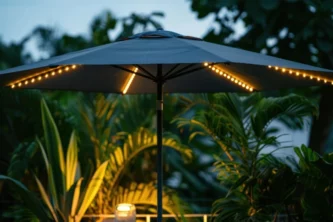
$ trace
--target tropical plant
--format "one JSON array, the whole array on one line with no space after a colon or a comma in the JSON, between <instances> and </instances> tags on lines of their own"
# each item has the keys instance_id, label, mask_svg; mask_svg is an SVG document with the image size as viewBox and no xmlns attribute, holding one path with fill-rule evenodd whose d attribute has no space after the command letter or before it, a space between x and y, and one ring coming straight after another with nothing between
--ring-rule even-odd
<instances>
[{"instance_id":1,"label":"tropical plant","mask_svg":"<svg viewBox=\"0 0 333 222\"><path fill-rule=\"evenodd\" d=\"M55 221L80 221L82 217L97 193L104 177L108 162L106 161L100 165L89 180L84 179L80 174L80 169L78 159L78 153L77 138L75 132L72 133L67 150L67 154L65 159L62 146L62 142L57 127L44 99L41 103L42 118L46 148L38 138L36 140L42 154L45 164L45 168L47 175L47 190L40 179L35 175L34 177L38 187L42 200L39 199L35 193L28 190L26 186L19 181L7 176L1 175L0 179L5 180L11 183L27 208L28 208L42 221L54 220Z\"/></svg>"},{"instance_id":2,"label":"tropical plant","mask_svg":"<svg viewBox=\"0 0 333 222\"><path fill-rule=\"evenodd\" d=\"M303 97L297 95L293 95L277 98L265 98L260 92L247 97L242 97L235 94L195 95L195 96L184 98L187 110L200 105L208 108L208 112L203 112L201 108L194 116L179 118L175 120L179 127L190 127L192 133L189 139L201 141L205 147L209 141L210 145L208 147L219 148L224 155L218 158L216 166L218 170L218 176L222 183L229 191L224 198L214 204L214 212L219 214L217 221L226 220L228 221L249 219L254 220L264 220L271 216L258 206L256 199L260 197L260 194L256 188L261 172L260 166L262 159L260 158L266 147L282 147L277 136L278 129L269 124L274 120L279 121L289 128L296 129L302 128L306 117L316 114L316 107L310 101ZM240 196L234 191L242 188L242 191Z\"/></svg>"},{"instance_id":3,"label":"tropical plant","mask_svg":"<svg viewBox=\"0 0 333 222\"><path fill-rule=\"evenodd\" d=\"M121 200L136 204L138 212L154 212L153 206L156 206L156 188L153 182L156 178L155 166L157 139L154 130L154 97L150 95L134 96L125 96L89 93L79 93L75 100L67 100L63 105L64 109L63 112L68 113L73 117L69 120L78 130L78 134L81 139L80 142L82 148L80 152L80 159L84 160L82 170L87 172L86 166L91 166L96 169L103 162L107 160L110 162L106 172L104 182L88 212L97 213L113 213L117 204L116 200ZM176 156L187 160L192 157L192 151L187 147L182 145L178 137L170 133L166 133L163 139L166 161L168 165L168 157L172 158ZM180 209L176 203L178 201L174 192L166 188L164 194L164 198L165 210L170 213L178 214ZM135 194L134 199L126 193Z\"/></svg>"},{"instance_id":4,"label":"tropical plant","mask_svg":"<svg viewBox=\"0 0 333 222\"><path fill-rule=\"evenodd\" d=\"M331 221L333 218L333 206L332 202L333 196L333 176L332 172L333 168L333 153L328 154L321 156L306 146L294 147L296 155L285 158L276 157L272 154L264 155L259 158L260 163L257 167L258 175L256 178L243 178L234 184L228 196L220 199L216 202L214 207L218 215L217 220L233 221L236 218L240 220L245 220L251 218L251 221L264 221L262 220L276 221L283 216L288 221ZM247 197L250 186L253 189L251 202Z\"/></svg>"}]
</instances>

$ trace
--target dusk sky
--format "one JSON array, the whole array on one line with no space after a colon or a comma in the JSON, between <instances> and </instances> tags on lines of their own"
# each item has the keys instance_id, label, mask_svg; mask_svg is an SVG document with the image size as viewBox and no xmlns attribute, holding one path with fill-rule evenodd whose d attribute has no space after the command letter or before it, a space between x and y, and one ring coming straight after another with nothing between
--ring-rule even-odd
<instances>
[{"instance_id":1,"label":"dusk sky","mask_svg":"<svg viewBox=\"0 0 333 222\"><path fill-rule=\"evenodd\" d=\"M200 37L205 33L212 22L212 17L204 20L197 20L195 14L190 11L190 2L185 0L102 0L59 0L55 1L45 0L0 0L0 20L1 24L0 33L1 38L6 42L14 40L19 40L30 32L37 25L50 25L58 28L62 31L72 34L81 34L88 33L88 28L93 18L104 10L110 10L118 17L128 16L132 12L148 14L154 11L163 11L166 17L159 20L166 29L185 34Z\"/></svg>"}]
</instances>

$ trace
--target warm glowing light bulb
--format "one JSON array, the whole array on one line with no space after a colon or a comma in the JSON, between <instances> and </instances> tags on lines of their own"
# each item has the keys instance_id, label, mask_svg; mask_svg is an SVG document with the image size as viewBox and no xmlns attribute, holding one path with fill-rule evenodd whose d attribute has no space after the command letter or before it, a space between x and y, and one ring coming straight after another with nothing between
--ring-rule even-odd
<instances>
[{"instance_id":1,"label":"warm glowing light bulb","mask_svg":"<svg viewBox=\"0 0 333 222\"><path fill-rule=\"evenodd\" d=\"M217 74L218 73L221 71L218 69L215 70Z\"/></svg>"},{"instance_id":2,"label":"warm glowing light bulb","mask_svg":"<svg viewBox=\"0 0 333 222\"><path fill-rule=\"evenodd\" d=\"M294 72L291 70L289 70L289 74L292 74Z\"/></svg>"},{"instance_id":3,"label":"warm glowing light bulb","mask_svg":"<svg viewBox=\"0 0 333 222\"><path fill-rule=\"evenodd\" d=\"M51 74L53 77L55 74L54 70Z\"/></svg>"},{"instance_id":4,"label":"warm glowing light bulb","mask_svg":"<svg viewBox=\"0 0 333 222\"><path fill-rule=\"evenodd\" d=\"M327 83L327 80L325 78L324 82Z\"/></svg>"},{"instance_id":5,"label":"warm glowing light bulb","mask_svg":"<svg viewBox=\"0 0 333 222\"><path fill-rule=\"evenodd\" d=\"M50 76L47 74L46 73L45 78L48 78Z\"/></svg>"},{"instance_id":6,"label":"warm glowing light bulb","mask_svg":"<svg viewBox=\"0 0 333 222\"><path fill-rule=\"evenodd\" d=\"M246 89L249 89L249 86L246 86Z\"/></svg>"},{"instance_id":7,"label":"warm glowing light bulb","mask_svg":"<svg viewBox=\"0 0 333 222\"><path fill-rule=\"evenodd\" d=\"M279 69L276 65L275 68L275 70L278 70Z\"/></svg>"},{"instance_id":8,"label":"warm glowing light bulb","mask_svg":"<svg viewBox=\"0 0 333 222\"><path fill-rule=\"evenodd\" d=\"M249 90L252 92L253 90L252 86Z\"/></svg>"},{"instance_id":9,"label":"warm glowing light bulb","mask_svg":"<svg viewBox=\"0 0 333 222\"><path fill-rule=\"evenodd\" d=\"M117 211L130 211L131 210L131 206L129 205L121 204L123 205L119 205L117 208Z\"/></svg>"},{"instance_id":10,"label":"warm glowing light bulb","mask_svg":"<svg viewBox=\"0 0 333 222\"><path fill-rule=\"evenodd\" d=\"M72 69L75 69L76 67L76 65L72 65Z\"/></svg>"},{"instance_id":11,"label":"warm glowing light bulb","mask_svg":"<svg viewBox=\"0 0 333 222\"><path fill-rule=\"evenodd\" d=\"M42 78L40 75L38 78L39 82Z\"/></svg>"},{"instance_id":12,"label":"warm glowing light bulb","mask_svg":"<svg viewBox=\"0 0 333 222\"><path fill-rule=\"evenodd\" d=\"M12 86L11 84L11 88L15 88L15 87L14 83Z\"/></svg>"},{"instance_id":13,"label":"warm glowing light bulb","mask_svg":"<svg viewBox=\"0 0 333 222\"><path fill-rule=\"evenodd\" d=\"M230 76L228 74L227 78L230 79Z\"/></svg>"},{"instance_id":14,"label":"warm glowing light bulb","mask_svg":"<svg viewBox=\"0 0 333 222\"><path fill-rule=\"evenodd\" d=\"M20 87L21 87L22 83L21 82L17 85Z\"/></svg>"},{"instance_id":15,"label":"warm glowing light bulb","mask_svg":"<svg viewBox=\"0 0 333 222\"><path fill-rule=\"evenodd\" d=\"M34 83L35 81L34 77L31 81L31 83Z\"/></svg>"},{"instance_id":16,"label":"warm glowing light bulb","mask_svg":"<svg viewBox=\"0 0 333 222\"><path fill-rule=\"evenodd\" d=\"M310 76L310 79L313 79L313 76Z\"/></svg>"},{"instance_id":17,"label":"warm glowing light bulb","mask_svg":"<svg viewBox=\"0 0 333 222\"><path fill-rule=\"evenodd\" d=\"M304 72L303 77L305 78L307 76Z\"/></svg>"},{"instance_id":18,"label":"warm glowing light bulb","mask_svg":"<svg viewBox=\"0 0 333 222\"><path fill-rule=\"evenodd\" d=\"M28 80L26 80L25 83L26 86L28 84Z\"/></svg>"},{"instance_id":19,"label":"warm glowing light bulb","mask_svg":"<svg viewBox=\"0 0 333 222\"><path fill-rule=\"evenodd\" d=\"M69 69L69 67L67 67L66 66L65 71L68 71Z\"/></svg>"},{"instance_id":20,"label":"warm glowing light bulb","mask_svg":"<svg viewBox=\"0 0 333 222\"><path fill-rule=\"evenodd\" d=\"M58 73L61 74L62 72L61 68L59 71L58 69Z\"/></svg>"},{"instance_id":21,"label":"warm glowing light bulb","mask_svg":"<svg viewBox=\"0 0 333 222\"><path fill-rule=\"evenodd\" d=\"M212 68L212 66L207 66L210 68Z\"/></svg>"},{"instance_id":22,"label":"warm glowing light bulb","mask_svg":"<svg viewBox=\"0 0 333 222\"><path fill-rule=\"evenodd\" d=\"M242 84L239 80L238 85L240 85L241 87Z\"/></svg>"},{"instance_id":23,"label":"warm glowing light bulb","mask_svg":"<svg viewBox=\"0 0 333 222\"><path fill-rule=\"evenodd\" d=\"M221 70L219 74L222 75L223 75L223 72Z\"/></svg>"},{"instance_id":24,"label":"warm glowing light bulb","mask_svg":"<svg viewBox=\"0 0 333 222\"><path fill-rule=\"evenodd\" d=\"M235 80L236 85L238 82L238 80Z\"/></svg>"},{"instance_id":25,"label":"warm glowing light bulb","mask_svg":"<svg viewBox=\"0 0 333 222\"><path fill-rule=\"evenodd\" d=\"M320 81L321 80L318 76L317 79L317 81Z\"/></svg>"},{"instance_id":26,"label":"warm glowing light bulb","mask_svg":"<svg viewBox=\"0 0 333 222\"><path fill-rule=\"evenodd\" d=\"M225 77L228 75L225 73L222 75Z\"/></svg>"},{"instance_id":27,"label":"warm glowing light bulb","mask_svg":"<svg viewBox=\"0 0 333 222\"><path fill-rule=\"evenodd\" d=\"M270 65L268 65L268 68L272 68L272 66Z\"/></svg>"},{"instance_id":28,"label":"warm glowing light bulb","mask_svg":"<svg viewBox=\"0 0 333 222\"><path fill-rule=\"evenodd\" d=\"M285 72L286 71L284 67L282 70L282 72Z\"/></svg>"},{"instance_id":29,"label":"warm glowing light bulb","mask_svg":"<svg viewBox=\"0 0 333 222\"><path fill-rule=\"evenodd\" d=\"M123 94L126 94L133 80L136 75L137 74L132 74L128 82L127 82L123 91Z\"/></svg>"},{"instance_id":30,"label":"warm glowing light bulb","mask_svg":"<svg viewBox=\"0 0 333 222\"><path fill-rule=\"evenodd\" d=\"M232 83L234 80L234 78L231 78Z\"/></svg>"},{"instance_id":31,"label":"warm glowing light bulb","mask_svg":"<svg viewBox=\"0 0 333 222\"><path fill-rule=\"evenodd\" d=\"M299 76L299 72L296 72L296 75Z\"/></svg>"},{"instance_id":32,"label":"warm glowing light bulb","mask_svg":"<svg viewBox=\"0 0 333 222\"><path fill-rule=\"evenodd\" d=\"M138 70L137 66L134 71L135 72L139 71Z\"/></svg>"},{"instance_id":33,"label":"warm glowing light bulb","mask_svg":"<svg viewBox=\"0 0 333 222\"><path fill-rule=\"evenodd\" d=\"M242 87L244 88L246 86L243 82Z\"/></svg>"},{"instance_id":34,"label":"warm glowing light bulb","mask_svg":"<svg viewBox=\"0 0 333 222\"><path fill-rule=\"evenodd\" d=\"M204 66L208 66L208 63L206 62L205 61Z\"/></svg>"}]
</instances>

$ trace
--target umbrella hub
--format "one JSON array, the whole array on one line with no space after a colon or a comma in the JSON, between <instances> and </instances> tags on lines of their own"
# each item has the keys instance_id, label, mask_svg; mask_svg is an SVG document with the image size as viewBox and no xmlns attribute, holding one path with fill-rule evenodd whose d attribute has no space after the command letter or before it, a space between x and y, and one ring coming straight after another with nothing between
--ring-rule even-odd
<instances>
[{"instance_id":1,"label":"umbrella hub","mask_svg":"<svg viewBox=\"0 0 333 222\"><path fill-rule=\"evenodd\" d=\"M149 31L136 34L125 39L123 40L140 39L151 39L170 38L180 38L194 40L201 40L202 42L202 39L195 37L190 36L186 36L170 31L164 30L161 28L159 28L155 31Z\"/></svg>"}]
</instances>

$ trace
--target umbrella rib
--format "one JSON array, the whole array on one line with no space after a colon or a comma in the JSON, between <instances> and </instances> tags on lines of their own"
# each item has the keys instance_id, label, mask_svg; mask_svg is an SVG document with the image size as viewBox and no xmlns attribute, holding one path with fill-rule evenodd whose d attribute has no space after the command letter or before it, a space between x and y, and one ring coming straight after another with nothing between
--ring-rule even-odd
<instances>
[{"instance_id":1,"label":"umbrella rib","mask_svg":"<svg viewBox=\"0 0 333 222\"><path fill-rule=\"evenodd\" d=\"M156 77L144 68L141 66L136 64L135 66L137 67L152 78L155 79Z\"/></svg>"},{"instance_id":2,"label":"umbrella rib","mask_svg":"<svg viewBox=\"0 0 333 222\"><path fill-rule=\"evenodd\" d=\"M190 64L184 67L179 70L178 70L175 72L170 74L168 78L164 78L166 79L170 79L174 77L172 76L179 76L177 75L188 69L196 65L194 64Z\"/></svg>"},{"instance_id":3,"label":"umbrella rib","mask_svg":"<svg viewBox=\"0 0 333 222\"><path fill-rule=\"evenodd\" d=\"M181 64L177 64L171 68L163 77L165 78L169 75L173 73L172 72Z\"/></svg>"},{"instance_id":4,"label":"umbrella rib","mask_svg":"<svg viewBox=\"0 0 333 222\"><path fill-rule=\"evenodd\" d=\"M137 72L133 72L132 70L125 68L121 66L115 65L111 65L112 67L117 68L130 73L133 74L135 74L144 78L151 79L149 80L155 81L155 78L153 78L144 74Z\"/></svg>"},{"instance_id":5,"label":"umbrella rib","mask_svg":"<svg viewBox=\"0 0 333 222\"><path fill-rule=\"evenodd\" d=\"M191 73L205 68L206 67L198 67L184 72L173 74L175 75L170 76L164 80L168 80L176 78L182 76L186 75Z\"/></svg>"}]
</instances>

